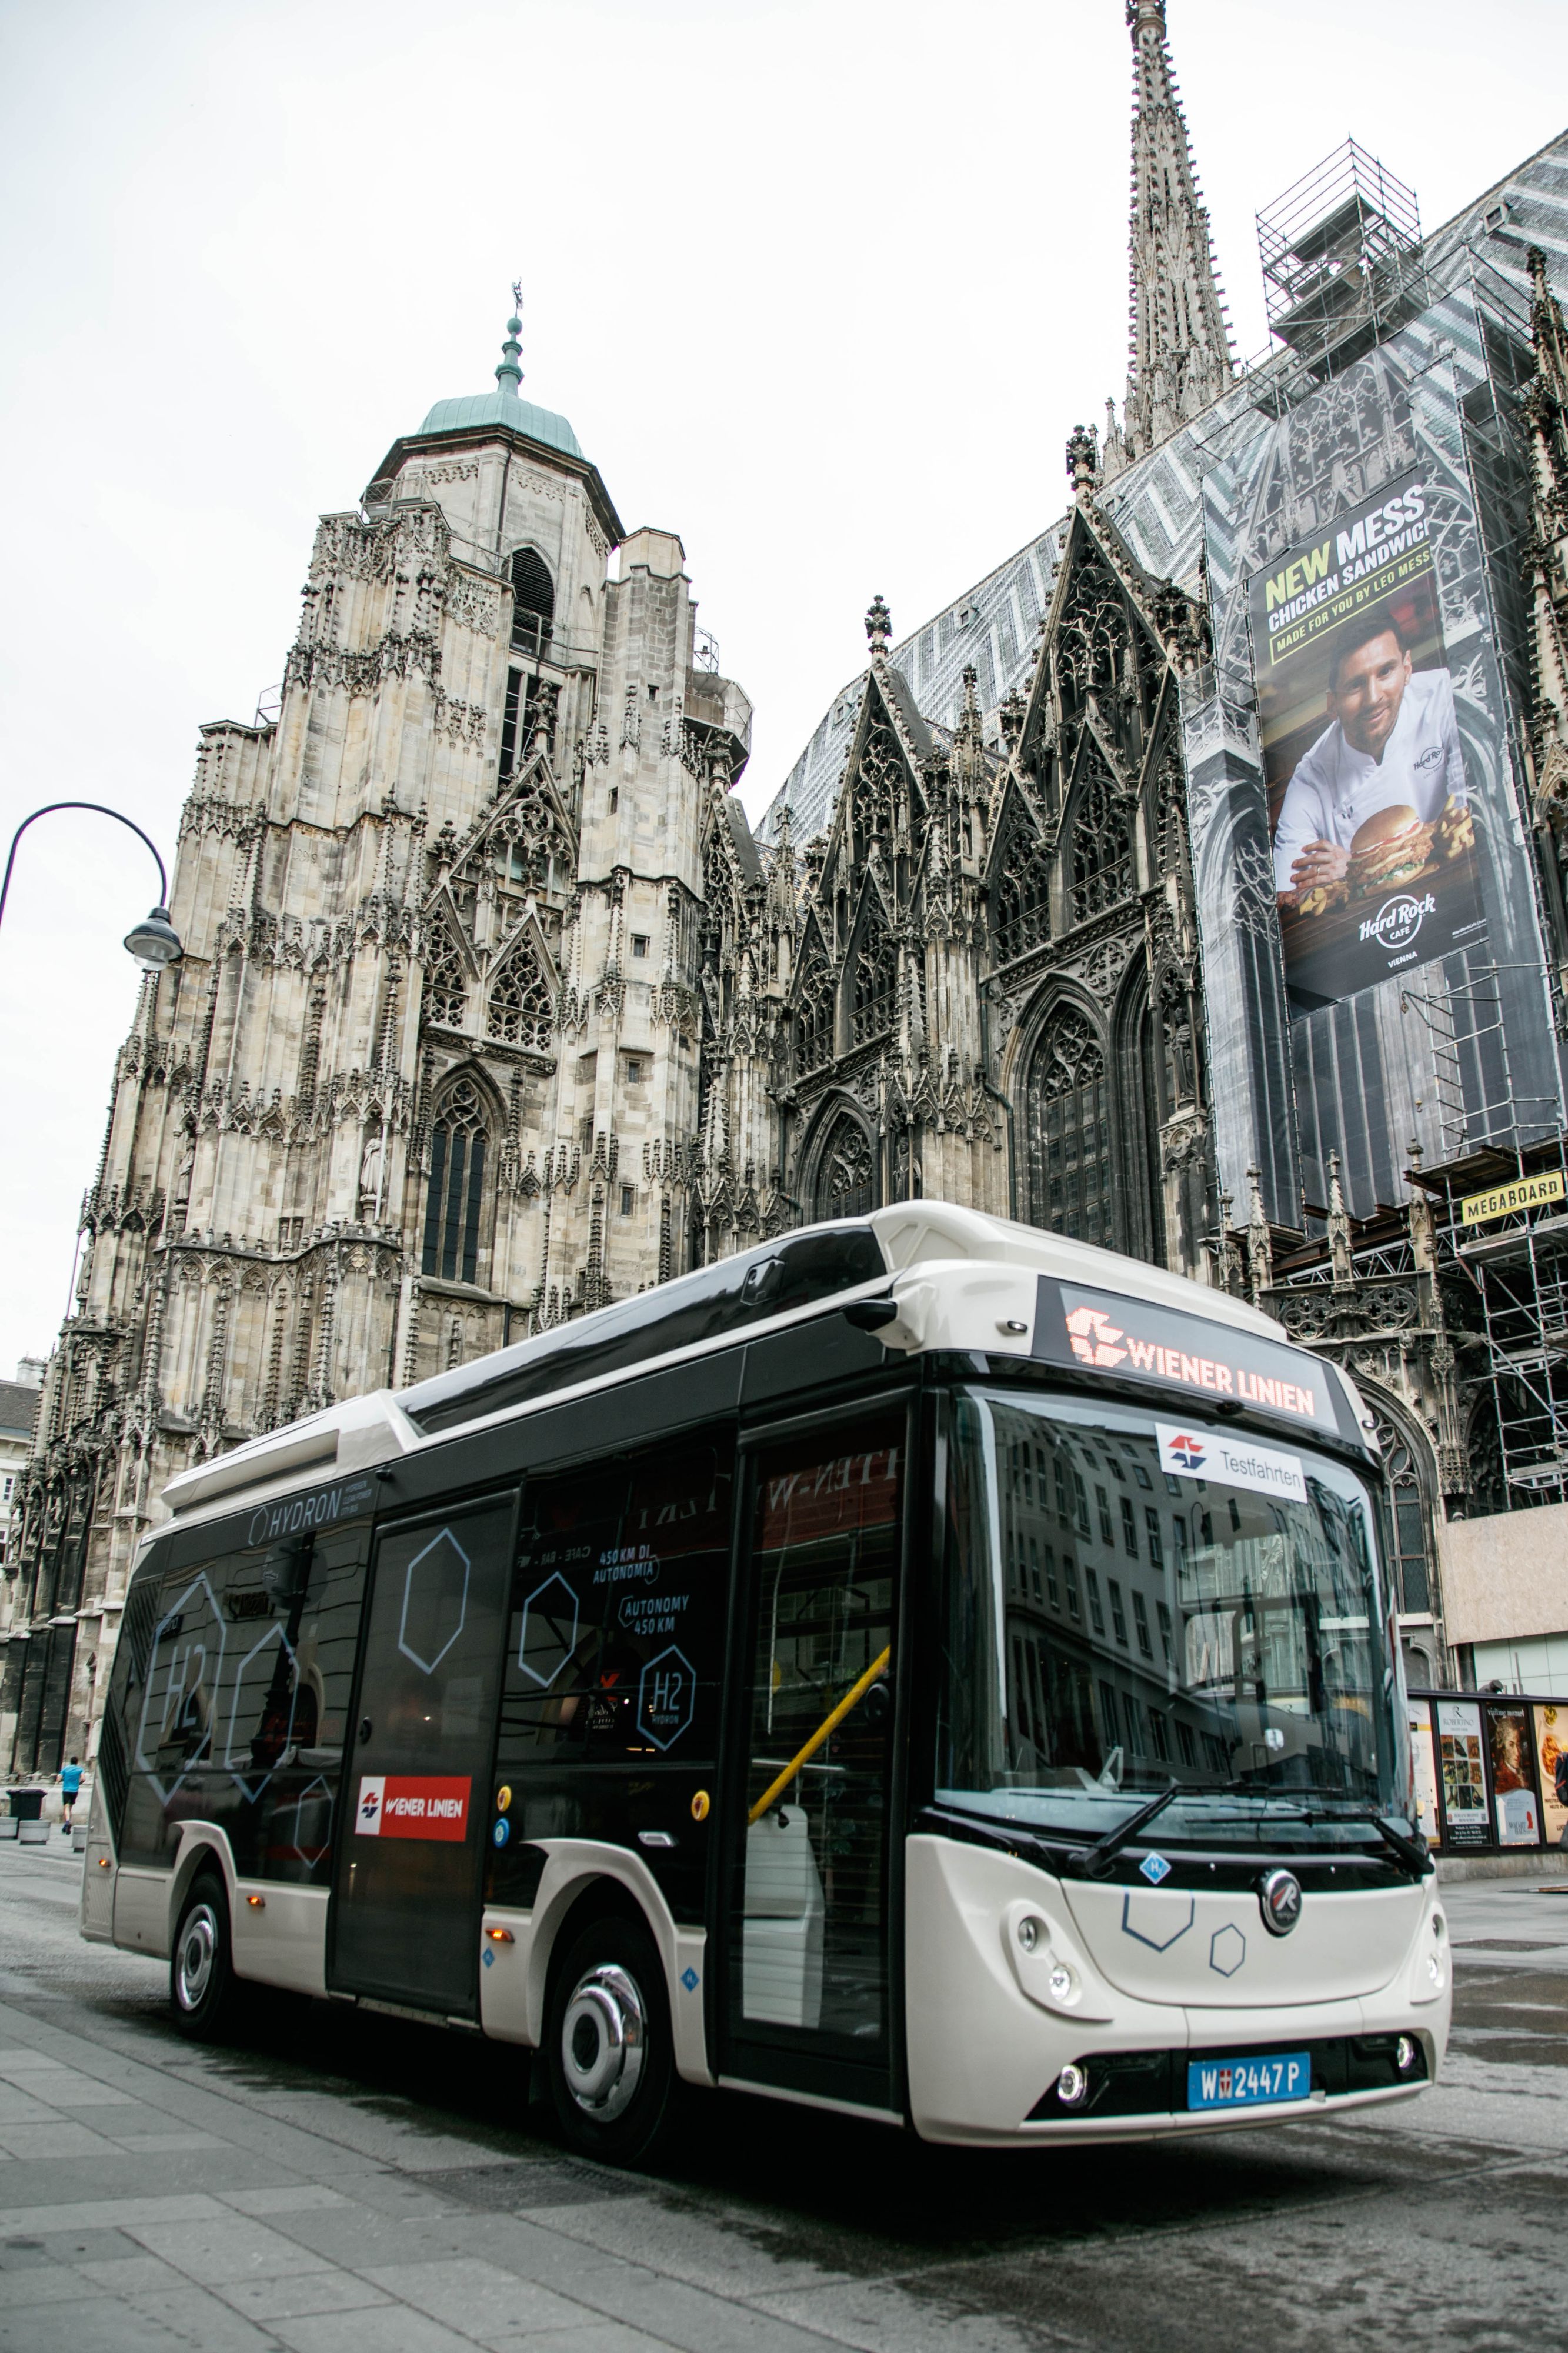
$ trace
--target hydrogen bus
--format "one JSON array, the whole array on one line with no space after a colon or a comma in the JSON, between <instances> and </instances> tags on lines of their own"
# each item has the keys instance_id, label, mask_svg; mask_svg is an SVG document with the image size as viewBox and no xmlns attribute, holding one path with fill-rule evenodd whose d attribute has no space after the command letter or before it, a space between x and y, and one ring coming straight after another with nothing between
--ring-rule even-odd
<instances>
[{"instance_id":1,"label":"hydrogen bus","mask_svg":"<svg viewBox=\"0 0 1568 2353\"><path fill-rule=\"evenodd\" d=\"M131 1577L101 1730L80 1917L85 1936L166 1958L179 2027L212 2037L258 1984L475 2031L538 2052L568 2141L613 2162L647 2152L685 2086L730 2086L910 2127L932 2141L1026 2147L1297 2120L1409 2095L1436 2077L1449 2028L1449 1962L1434 1870L1416 1823L1373 1422L1348 1377L1233 1297L1067 1239L930 1201L796 1231L404 1390L353 1398L182 1473Z\"/></svg>"}]
</instances>

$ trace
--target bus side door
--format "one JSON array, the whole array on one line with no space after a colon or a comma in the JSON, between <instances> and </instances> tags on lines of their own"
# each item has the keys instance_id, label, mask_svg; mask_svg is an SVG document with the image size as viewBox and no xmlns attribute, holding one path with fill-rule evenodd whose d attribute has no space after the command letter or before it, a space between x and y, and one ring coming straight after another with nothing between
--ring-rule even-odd
<instances>
[{"instance_id":1,"label":"bus side door","mask_svg":"<svg viewBox=\"0 0 1568 2353\"><path fill-rule=\"evenodd\" d=\"M495 1733L517 1513L515 1492L382 1526L377 1535L355 1717L347 1748L340 1803L329 1979L332 1989L395 2001L451 2018L477 2019L480 1892L488 1818L488 1786Z\"/></svg>"},{"instance_id":2,"label":"bus side door","mask_svg":"<svg viewBox=\"0 0 1568 2353\"><path fill-rule=\"evenodd\" d=\"M724 1912L727 1953L722 2073L732 2079L772 2084L886 2112L895 2105L895 1781L894 1704L909 1415L904 1402L854 1409L752 1452L737 1672L737 1770L725 1777L731 1797Z\"/></svg>"}]
</instances>

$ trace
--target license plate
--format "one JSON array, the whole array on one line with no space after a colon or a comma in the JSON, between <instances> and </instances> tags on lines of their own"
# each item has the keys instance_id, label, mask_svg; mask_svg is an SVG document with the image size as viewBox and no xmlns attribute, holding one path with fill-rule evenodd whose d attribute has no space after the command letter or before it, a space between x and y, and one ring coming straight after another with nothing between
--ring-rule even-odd
<instances>
[{"instance_id":1,"label":"license plate","mask_svg":"<svg viewBox=\"0 0 1568 2353\"><path fill-rule=\"evenodd\" d=\"M1188 2063L1188 2110L1226 2109L1303 2099L1309 2095L1311 2084L1310 2054L1307 2051L1248 2058L1206 2058Z\"/></svg>"}]
</instances>

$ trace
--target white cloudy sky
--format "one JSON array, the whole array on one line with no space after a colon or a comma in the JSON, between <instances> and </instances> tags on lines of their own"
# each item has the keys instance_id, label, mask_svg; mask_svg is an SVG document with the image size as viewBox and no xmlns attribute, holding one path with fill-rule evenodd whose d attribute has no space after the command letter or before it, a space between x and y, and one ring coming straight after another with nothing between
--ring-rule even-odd
<instances>
[{"instance_id":1,"label":"white cloudy sky","mask_svg":"<svg viewBox=\"0 0 1568 2353\"><path fill-rule=\"evenodd\" d=\"M353 505L386 447L438 397L489 386L513 276L526 284L525 392L569 415L626 521L679 530L705 622L758 707L747 803L761 807L864 649L861 613L880 589L901 633L1042 528L1064 503L1063 439L1124 377L1129 45L1120 0L0 0L0 313L8 556L0 567L0 814L5 828L49 798L110 800L171 849L200 721L247 718L282 670L317 512ZM1561 128L1568 89L1568 7L1560 0L1446 0L1372 9L1360 0L1170 0L1173 44L1241 350L1265 343L1253 212L1352 133L1415 188L1431 227ZM135 977L118 940L152 898L151 860L102 818L49 818L24 843L0 944L0 1369L51 1345L69 1289L77 1206L100 1149L112 1057L132 1012Z\"/></svg>"}]
</instances>

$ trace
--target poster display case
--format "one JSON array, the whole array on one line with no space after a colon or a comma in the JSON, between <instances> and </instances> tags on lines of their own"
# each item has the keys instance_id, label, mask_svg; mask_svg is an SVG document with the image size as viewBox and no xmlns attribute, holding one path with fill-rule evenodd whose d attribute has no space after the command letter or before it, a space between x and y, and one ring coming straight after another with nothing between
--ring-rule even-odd
<instances>
[{"instance_id":1,"label":"poster display case","mask_svg":"<svg viewBox=\"0 0 1568 2353\"><path fill-rule=\"evenodd\" d=\"M1407 1704L1419 1826L1430 1841L1447 1854L1485 1853L1568 1845L1568 1697L1540 1697L1532 1694L1412 1693Z\"/></svg>"}]
</instances>

